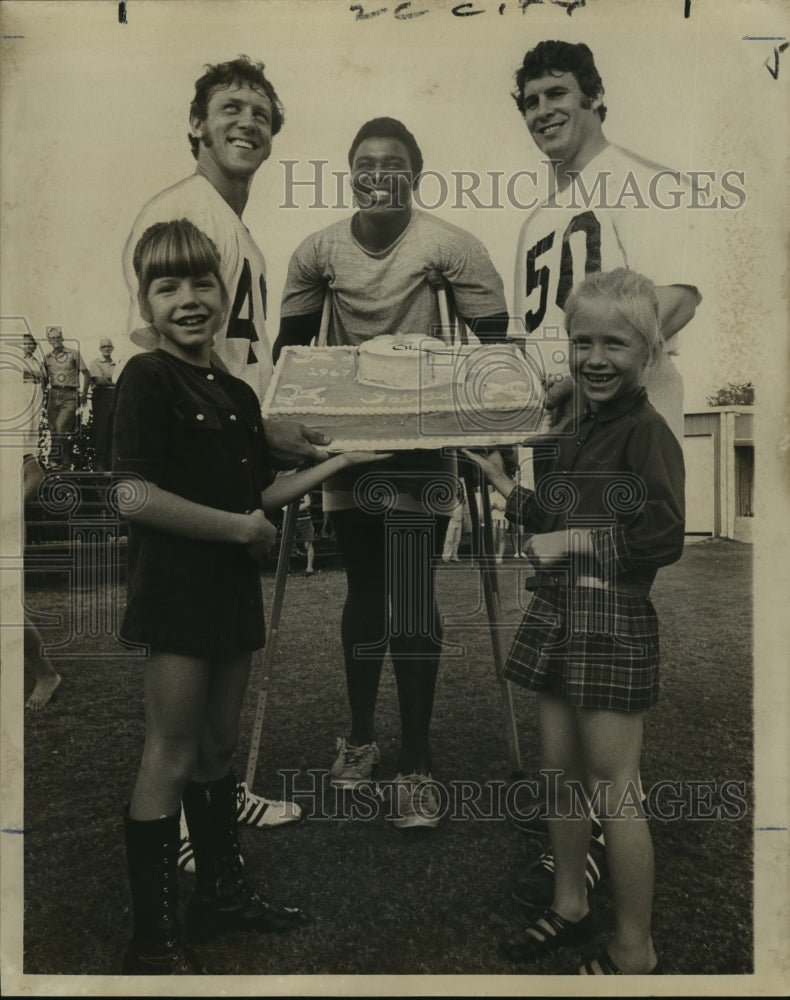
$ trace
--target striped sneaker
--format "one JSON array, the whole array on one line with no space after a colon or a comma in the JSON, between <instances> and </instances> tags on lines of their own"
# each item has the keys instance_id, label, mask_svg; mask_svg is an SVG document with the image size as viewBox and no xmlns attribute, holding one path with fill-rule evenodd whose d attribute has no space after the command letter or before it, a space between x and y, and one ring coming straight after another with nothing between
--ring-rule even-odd
<instances>
[{"instance_id":1,"label":"striped sneaker","mask_svg":"<svg viewBox=\"0 0 790 1000\"><path fill-rule=\"evenodd\" d=\"M302 814L301 806L293 802L273 800L258 796L250 792L245 781L237 785L237 822L261 828L278 826L298 821ZM180 839L178 861L179 870L192 874L195 870L194 854L184 813L182 808L180 819Z\"/></svg>"},{"instance_id":2,"label":"striped sneaker","mask_svg":"<svg viewBox=\"0 0 790 1000\"><path fill-rule=\"evenodd\" d=\"M259 828L279 826L295 822L301 818L302 810L300 806L294 802L275 800L256 795L249 790L246 782L240 782L237 787L237 822Z\"/></svg>"},{"instance_id":3,"label":"striped sneaker","mask_svg":"<svg viewBox=\"0 0 790 1000\"><path fill-rule=\"evenodd\" d=\"M195 869L194 853L189 835L184 812L182 807L180 818L180 839L178 859L178 869L194 875Z\"/></svg>"},{"instance_id":4,"label":"striped sneaker","mask_svg":"<svg viewBox=\"0 0 790 1000\"><path fill-rule=\"evenodd\" d=\"M513 898L525 907L542 909L552 904L554 893L555 860L551 850L547 850L528 866L526 874L515 882L512 893ZM603 845L595 839L590 839L585 874L588 896L596 889L602 879L605 869L605 857Z\"/></svg>"}]
</instances>

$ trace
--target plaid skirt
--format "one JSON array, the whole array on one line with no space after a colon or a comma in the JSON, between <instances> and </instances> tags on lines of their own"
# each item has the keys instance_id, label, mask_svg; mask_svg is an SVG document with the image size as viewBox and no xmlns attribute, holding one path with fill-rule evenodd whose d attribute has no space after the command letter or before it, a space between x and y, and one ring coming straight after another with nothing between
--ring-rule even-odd
<instances>
[{"instance_id":1,"label":"plaid skirt","mask_svg":"<svg viewBox=\"0 0 790 1000\"><path fill-rule=\"evenodd\" d=\"M657 617L650 598L590 587L541 587L535 593L516 634L503 673L506 678L531 690L551 693L578 707L635 712L645 711L657 702L659 690L659 642Z\"/></svg>"}]
</instances>

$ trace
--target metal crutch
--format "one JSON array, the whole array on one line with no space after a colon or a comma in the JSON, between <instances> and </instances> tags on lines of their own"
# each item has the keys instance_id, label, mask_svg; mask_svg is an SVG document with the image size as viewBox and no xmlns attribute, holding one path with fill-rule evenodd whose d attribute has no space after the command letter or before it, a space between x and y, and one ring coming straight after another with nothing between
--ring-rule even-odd
<instances>
[{"instance_id":1,"label":"metal crutch","mask_svg":"<svg viewBox=\"0 0 790 1000\"><path fill-rule=\"evenodd\" d=\"M513 777L518 779L523 773L518 733L510 681L502 676L505 660L505 653L502 642L500 607L498 580L493 562L494 542L490 501L484 477L480 477L480 488L482 519L478 510L476 499L477 478L473 474L473 470L468 463L464 463L462 471L472 526L473 556L479 563L490 633L496 680L499 685L504 733L510 757Z\"/></svg>"},{"instance_id":2,"label":"metal crutch","mask_svg":"<svg viewBox=\"0 0 790 1000\"><path fill-rule=\"evenodd\" d=\"M468 345L468 340L466 326L461 316L454 309L454 316L451 317L448 302L446 289L440 285L436 290L442 333L442 340L451 345L455 343L456 337L461 345Z\"/></svg>"},{"instance_id":3,"label":"metal crutch","mask_svg":"<svg viewBox=\"0 0 790 1000\"><path fill-rule=\"evenodd\" d=\"M295 531L300 499L297 497L287 505L282 528L280 550L278 556L271 610L267 631L267 639L262 658L260 673L260 684L247 762L246 777L247 788L252 788L259 755L262 730L277 643L279 624L290 566L291 552ZM327 288L324 300L320 327L317 341L320 347L326 344L331 306L331 294Z\"/></svg>"},{"instance_id":4,"label":"metal crutch","mask_svg":"<svg viewBox=\"0 0 790 1000\"><path fill-rule=\"evenodd\" d=\"M294 539L299 500L298 498L288 504L284 517L276 571L272 604L267 630L267 637L262 659L260 683L247 764L246 777L247 788L252 788L259 755L262 730L271 678L271 671L276 649L280 617L283 604L287 579L290 567L291 549Z\"/></svg>"},{"instance_id":5,"label":"metal crutch","mask_svg":"<svg viewBox=\"0 0 790 1000\"><path fill-rule=\"evenodd\" d=\"M446 343L451 344L454 342L454 328L450 318L446 291L444 287L437 287L436 292L441 324L442 338Z\"/></svg>"},{"instance_id":6,"label":"metal crutch","mask_svg":"<svg viewBox=\"0 0 790 1000\"><path fill-rule=\"evenodd\" d=\"M482 480L480 489L482 513L481 519L475 499L476 484L469 464L464 464L462 474L472 523L473 555L479 563L489 624L496 679L500 689L504 731L514 777L519 777L523 774L518 733L510 682L502 676L505 660L500 623L500 605L497 573L492 563L494 548L492 519L489 494ZM441 322L443 330L450 330L450 344L455 342L455 326L459 328L458 336L460 343L466 344L468 340L462 318L456 313L455 324L451 322L445 287L437 287L437 296Z\"/></svg>"}]
</instances>

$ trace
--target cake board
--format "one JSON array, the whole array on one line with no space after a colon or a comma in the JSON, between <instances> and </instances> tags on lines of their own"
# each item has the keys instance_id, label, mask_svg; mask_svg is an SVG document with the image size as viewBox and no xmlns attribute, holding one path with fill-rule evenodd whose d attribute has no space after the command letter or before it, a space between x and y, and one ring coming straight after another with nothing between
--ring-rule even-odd
<instances>
[{"instance_id":1,"label":"cake board","mask_svg":"<svg viewBox=\"0 0 790 1000\"><path fill-rule=\"evenodd\" d=\"M391 388L358 379L359 353L357 347L284 347L262 406L264 417L298 422L331 437L330 451L336 452L355 450L399 451L528 445L538 432L542 413L542 381L531 361L514 342L486 346L470 346L465 353L430 351L433 367L443 372L441 384L423 380L410 387Z\"/></svg>"}]
</instances>

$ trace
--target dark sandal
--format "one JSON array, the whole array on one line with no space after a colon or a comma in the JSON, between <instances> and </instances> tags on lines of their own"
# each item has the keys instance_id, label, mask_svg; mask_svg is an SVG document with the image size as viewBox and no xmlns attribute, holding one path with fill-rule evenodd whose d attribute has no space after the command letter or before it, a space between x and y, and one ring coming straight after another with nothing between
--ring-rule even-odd
<instances>
[{"instance_id":1,"label":"dark sandal","mask_svg":"<svg viewBox=\"0 0 790 1000\"><path fill-rule=\"evenodd\" d=\"M594 935L593 915L589 912L578 921L573 922L564 919L551 908L547 908L540 917L528 923L520 935L501 941L500 949L511 960L521 962L532 962L560 948L584 944Z\"/></svg>"},{"instance_id":2,"label":"dark sandal","mask_svg":"<svg viewBox=\"0 0 790 1000\"><path fill-rule=\"evenodd\" d=\"M607 951L603 951L593 959L580 966L578 970L578 975L627 975L616 964ZM634 975L641 975L645 974L654 975L664 974L660 958L654 967L647 973L634 973Z\"/></svg>"}]
</instances>

